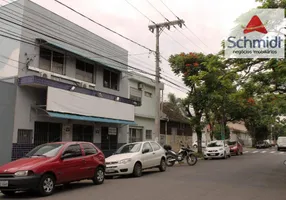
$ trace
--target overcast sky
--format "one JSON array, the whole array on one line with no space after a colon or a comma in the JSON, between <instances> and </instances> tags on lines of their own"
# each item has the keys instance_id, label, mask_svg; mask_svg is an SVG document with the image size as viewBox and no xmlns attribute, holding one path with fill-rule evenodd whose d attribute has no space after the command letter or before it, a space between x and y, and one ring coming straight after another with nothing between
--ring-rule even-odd
<instances>
[{"instance_id":1,"label":"overcast sky","mask_svg":"<svg viewBox=\"0 0 286 200\"><path fill-rule=\"evenodd\" d=\"M162 33L160 39L160 47L161 53L166 59L172 54L183 52L196 52L215 53L220 50L221 41L226 37L230 30L234 25L233 23L239 15L250 10L258 5L254 0L162 0L176 15L185 21L187 26L190 30L185 28L176 30L172 27L171 31L165 30L168 35ZM148 26L151 22L126 2L126 0L59 0L77 10L98 22L146 46L151 49L155 49L155 35L148 30ZM148 55L148 51L110 32L65 8L53 0L31 0L56 13L93 32L128 50L130 54L142 54L140 55L130 55L129 60L129 65L143 69L149 72L154 72L155 64L155 60L154 55ZM157 23L166 21L146 0L128 0L132 4L153 21ZM182 81L172 73L171 69L166 61L162 61L161 65L163 76L167 76L169 80L184 87ZM164 5L160 0L148 0L169 20L176 20L176 18ZM182 91L171 85L173 87L165 86L165 94L171 92L175 93L179 97L185 97L185 89L181 89Z\"/></svg>"}]
</instances>

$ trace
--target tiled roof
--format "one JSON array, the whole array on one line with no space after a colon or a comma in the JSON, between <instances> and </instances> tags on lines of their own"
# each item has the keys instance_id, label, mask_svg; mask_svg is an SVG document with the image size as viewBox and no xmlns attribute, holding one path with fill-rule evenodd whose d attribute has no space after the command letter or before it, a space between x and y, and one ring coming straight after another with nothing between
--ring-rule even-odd
<instances>
[{"instance_id":1,"label":"tiled roof","mask_svg":"<svg viewBox=\"0 0 286 200\"><path fill-rule=\"evenodd\" d=\"M187 117L183 114L183 111L182 111L175 105L171 103L165 102L163 104L163 114L165 114L171 122L172 121L184 123L190 123L190 122Z\"/></svg>"}]
</instances>

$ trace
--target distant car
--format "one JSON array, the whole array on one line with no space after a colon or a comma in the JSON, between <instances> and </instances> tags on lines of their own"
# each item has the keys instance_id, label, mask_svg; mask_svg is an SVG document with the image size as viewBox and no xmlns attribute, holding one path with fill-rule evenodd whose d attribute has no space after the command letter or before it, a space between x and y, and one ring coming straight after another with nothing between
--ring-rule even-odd
<instances>
[{"instance_id":1,"label":"distant car","mask_svg":"<svg viewBox=\"0 0 286 200\"><path fill-rule=\"evenodd\" d=\"M105 174L106 178L112 178L115 176L134 174L132 175L139 178L142 174L142 170L153 168L158 168L162 172L166 170L166 159L165 150L157 142L151 141L147 141L143 142L138 142L126 144L121 147L111 156L106 159L106 170Z\"/></svg>"},{"instance_id":2,"label":"distant car","mask_svg":"<svg viewBox=\"0 0 286 200\"><path fill-rule=\"evenodd\" d=\"M197 141L195 141L192 146L195 148L199 147L198 146L198 145ZM206 146L206 142L204 141L201 142L202 148L205 148Z\"/></svg>"},{"instance_id":3,"label":"distant car","mask_svg":"<svg viewBox=\"0 0 286 200\"><path fill-rule=\"evenodd\" d=\"M228 141L227 144L229 145L231 154L238 155L242 155L243 153L243 148L242 144L238 141Z\"/></svg>"},{"instance_id":4,"label":"distant car","mask_svg":"<svg viewBox=\"0 0 286 200\"><path fill-rule=\"evenodd\" d=\"M256 143L256 147L257 149L268 148L270 147L268 143L264 141L259 141Z\"/></svg>"},{"instance_id":5,"label":"distant car","mask_svg":"<svg viewBox=\"0 0 286 200\"><path fill-rule=\"evenodd\" d=\"M277 151L279 151L283 149L286 149L286 137L284 137L280 136L279 138L278 136L277 143Z\"/></svg>"},{"instance_id":6,"label":"distant car","mask_svg":"<svg viewBox=\"0 0 286 200\"><path fill-rule=\"evenodd\" d=\"M213 141L209 143L208 144L204 152L204 159L206 160L210 158L223 158L225 159L229 157L229 158L231 157L230 148L226 141L224 146L224 141L220 140L216 140L218 141Z\"/></svg>"},{"instance_id":7,"label":"distant car","mask_svg":"<svg viewBox=\"0 0 286 200\"><path fill-rule=\"evenodd\" d=\"M49 143L38 146L29 152L25 157L9 163L0 167L0 189L3 194L7 196L13 195L17 191L33 190L40 193L40 195L45 196L51 195L54 191L55 185L62 184L68 184L71 182L87 179L92 180L94 184L101 184L104 182L105 162L104 154L95 146L91 143L85 142L61 142L57 143Z\"/></svg>"}]
</instances>

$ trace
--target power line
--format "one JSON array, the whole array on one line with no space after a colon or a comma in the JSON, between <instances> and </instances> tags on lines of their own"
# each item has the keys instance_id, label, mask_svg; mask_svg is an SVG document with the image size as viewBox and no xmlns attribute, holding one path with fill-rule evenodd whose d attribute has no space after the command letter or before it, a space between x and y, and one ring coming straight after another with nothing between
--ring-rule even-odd
<instances>
[{"instance_id":1,"label":"power line","mask_svg":"<svg viewBox=\"0 0 286 200\"><path fill-rule=\"evenodd\" d=\"M154 24L157 24L155 22L148 17L137 8L127 0L124 0L137 11L151 22Z\"/></svg>"},{"instance_id":2,"label":"power line","mask_svg":"<svg viewBox=\"0 0 286 200\"><path fill-rule=\"evenodd\" d=\"M108 30L113 33L118 35L123 38L139 46L152 52L154 52L154 51L147 47L138 43L135 41L126 37L119 33L101 24L88 17L72 8L61 2L57 0L54 0L58 3L64 6L69 9L85 18L94 23Z\"/></svg>"},{"instance_id":3,"label":"power line","mask_svg":"<svg viewBox=\"0 0 286 200\"><path fill-rule=\"evenodd\" d=\"M146 71L142 70L139 70L142 74L143 73L150 75L153 75L154 77L154 75L147 72L147 74ZM35 45L34 43L30 42L29 41L28 44ZM22 42L23 42L27 43L27 41L22 40ZM135 67L128 66L133 69L134 69L134 68ZM33 29L29 29L31 30L35 32ZM59 38L55 38L57 41L58 39ZM37 32L41 34L43 33L39 32ZM48 37L51 37L49 34ZM25 28L27 27L21 26ZM100 55L100 57L104 57L102 56ZM15 24L18 25L19 27L19 24ZM163 56L162 57L166 60ZM63 42L64 42L66 41L61 41ZM72 44L71 44L71 45L75 46ZM137 69L138 70L136 67L135 69ZM14 37L13 39L15 39ZM84 50L86 50L85 48ZM116 67L118 67L117 65ZM60 41L62 40L59 40Z\"/></svg>"},{"instance_id":4,"label":"power line","mask_svg":"<svg viewBox=\"0 0 286 200\"><path fill-rule=\"evenodd\" d=\"M196 34L187 27L185 23L183 24L197 39L201 40L199 41L203 43L201 44L203 44L208 48L209 48ZM162 1L164 0L160 0L165 7L178 19L180 19L167 5Z\"/></svg>"}]
</instances>

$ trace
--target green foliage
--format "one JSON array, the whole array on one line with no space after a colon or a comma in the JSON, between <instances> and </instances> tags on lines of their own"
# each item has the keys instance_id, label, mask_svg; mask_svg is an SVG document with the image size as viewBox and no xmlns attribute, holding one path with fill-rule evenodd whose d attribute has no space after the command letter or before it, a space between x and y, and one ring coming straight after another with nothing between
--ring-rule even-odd
<instances>
[{"instance_id":1,"label":"green foliage","mask_svg":"<svg viewBox=\"0 0 286 200\"><path fill-rule=\"evenodd\" d=\"M218 140L222 140L223 139L222 136L223 132L222 128L223 128L220 124L216 124L214 127L213 133L215 138ZM225 130L226 128L225 133L225 139L229 139L230 137L230 130L226 125Z\"/></svg>"}]
</instances>

